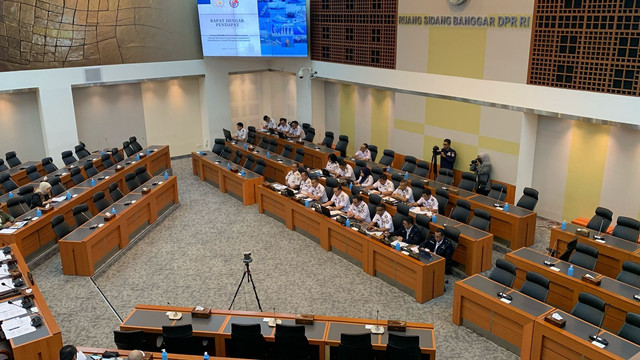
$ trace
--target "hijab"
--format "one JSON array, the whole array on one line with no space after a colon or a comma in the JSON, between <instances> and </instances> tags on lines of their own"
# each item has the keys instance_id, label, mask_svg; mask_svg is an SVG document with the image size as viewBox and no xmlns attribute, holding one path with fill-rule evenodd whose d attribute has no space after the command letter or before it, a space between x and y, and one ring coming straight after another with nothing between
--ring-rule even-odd
<instances>
[{"instance_id":1,"label":"hijab","mask_svg":"<svg viewBox=\"0 0 640 360\"><path fill-rule=\"evenodd\" d=\"M361 170L362 174L363 173L359 180L360 185L361 184L365 182L371 175L371 171L369 168L365 167L361 168Z\"/></svg>"},{"instance_id":2,"label":"hijab","mask_svg":"<svg viewBox=\"0 0 640 360\"><path fill-rule=\"evenodd\" d=\"M482 165L491 165L490 158L489 160L489 155L486 153L481 153L477 155L481 160L482 161Z\"/></svg>"},{"instance_id":3,"label":"hijab","mask_svg":"<svg viewBox=\"0 0 640 360\"><path fill-rule=\"evenodd\" d=\"M38 187L35 191L34 193L37 193L41 195L47 195L47 193L51 188L52 187L48 182L44 181L40 183Z\"/></svg>"}]
</instances>

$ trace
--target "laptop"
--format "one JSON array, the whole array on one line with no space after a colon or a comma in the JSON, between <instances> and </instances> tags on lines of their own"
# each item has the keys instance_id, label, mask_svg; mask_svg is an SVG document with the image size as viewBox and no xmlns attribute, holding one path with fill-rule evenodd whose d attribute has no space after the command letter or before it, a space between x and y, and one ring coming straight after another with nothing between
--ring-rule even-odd
<instances>
[{"instance_id":1,"label":"laptop","mask_svg":"<svg viewBox=\"0 0 640 360\"><path fill-rule=\"evenodd\" d=\"M321 205L321 210L322 214L323 214L328 217L331 217L331 211L328 207L322 206Z\"/></svg>"},{"instance_id":2,"label":"laptop","mask_svg":"<svg viewBox=\"0 0 640 360\"><path fill-rule=\"evenodd\" d=\"M230 131L226 129L223 129L224 136L227 141L232 141L232 136Z\"/></svg>"},{"instance_id":3,"label":"laptop","mask_svg":"<svg viewBox=\"0 0 640 360\"><path fill-rule=\"evenodd\" d=\"M283 132L278 132L278 137L284 139L288 138L287 137Z\"/></svg>"},{"instance_id":4,"label":"laptop","mask_svg":"<svg viewBox=\"0 0 640 360\"><path fill-rule=\"evenodd\" d=\"M269 133L275 135L276 133L275 129L271 128L268 129Z\"/></svg>"},{"instance_id":5,"label":"laptop","mask_svg":"<svg viewBox=\"0 0 640 360\"><path fill-rule=\"evenodd\" d=\"M323 176L328 177L332 177L332 175L327 169L323 168L321 169Z\"/></svg>"}]
</instances>

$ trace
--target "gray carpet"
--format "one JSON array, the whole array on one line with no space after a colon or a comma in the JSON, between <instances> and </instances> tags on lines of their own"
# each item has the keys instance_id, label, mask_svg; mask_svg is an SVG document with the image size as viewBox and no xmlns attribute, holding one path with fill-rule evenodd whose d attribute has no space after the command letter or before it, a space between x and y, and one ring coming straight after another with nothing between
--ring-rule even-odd
<instances>
[{"instance_id":1,"label":"gray carpet","mask_svg":"<svg viewBox=\"0 0 640 360\"><path fill-rule=\"evenodd\" d=\"M336 316L375 318L376 309L385 318L431 323L435 326L438 359L518 359L516 355L464 328L451 324L453 284L458 278L447 276L446 294L425 304L416 303L414 298L379 279L366 274L359 268L335 254L326 251L303 235L290 231L280 222L258 213L256 205L245 207L241 202L192 176L191 159L172 160L173 173L178 176L179 194L181 206L96 278L96 282L121 316L127 316L137 304L173 304L177 306L202 306L227 309L244 270L242 251L252 251L254 260L251 267L263 310L294 313L300 312ZM55 255L32 271L61 329L65 344L101 347L114 347L112 332L121 323L107 305L89 278L62 276L59 256ZM251 288L246 282L236 300L235 309L256 311L258 307ZM549 239L548 222L539 219L535 248L543 251ZM504 255L494 250L493 260Z\"/></svg>"}]
</instances>

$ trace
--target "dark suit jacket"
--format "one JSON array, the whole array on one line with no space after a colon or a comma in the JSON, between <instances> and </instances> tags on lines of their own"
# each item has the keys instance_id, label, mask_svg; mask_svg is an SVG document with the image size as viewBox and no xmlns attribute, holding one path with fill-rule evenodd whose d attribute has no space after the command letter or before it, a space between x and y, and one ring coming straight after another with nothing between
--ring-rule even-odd
<instances>
[{"instance_id":1,"label":"dark suit jacket","mask_svg":"<svg viewBox=\"0 0 640 360\"><path fill-rule=\"evenodd\" d=\"M409 244L414 244L416 245L420 243L421 239L421 234L420 229L416 226L414 225L411 229L410 234L409 232L409 237L407 240L407 230L403 227L405 226L400 226L400 229L396 229L392 235L398 236L402 237L403 241Z\"/></svg>"},{"instance_id":2,"label":"dark suit jacket","mask_svg":"<svg viewBox=\"0 0 640 360\"><path fill-rule=\"evenodd\" d=\"M33 209L37 207L43 207L43 202L50 199L48 195L41 196L39 193L35 193L32 195L31 204L31 209Z\"/></svg>"},{"instance_id":3,"label":"dark suit jacket","mask_svg":"<svg viewBox=\"0 0 640 360\"><path fill-rule=\"evenodd\" d=\"M447 262L450 262L454 250L453 246L448 238L444 238L442 243L435 252L438 255L444 257ZM418 246L420 247L429 249L429 251L434 252L436 244L435 236L431 235L424 241Z\"/></svg>"}]
</instances>

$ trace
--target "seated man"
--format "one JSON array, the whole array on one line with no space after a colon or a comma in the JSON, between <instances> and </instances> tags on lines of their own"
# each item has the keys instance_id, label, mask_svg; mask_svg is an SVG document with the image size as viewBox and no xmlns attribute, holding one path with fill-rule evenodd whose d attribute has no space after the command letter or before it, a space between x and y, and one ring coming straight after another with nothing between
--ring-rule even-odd
<instances>
[{"instance_id":1,"label":"seated man","mask_svg":"<svg viewBox=\"0 0 640 360\"><path fill-rule=\"evenodd\" d=\"M368 150L368 145L367 143L363 143L360 148L355 154L354 158L358 160L371 161L371 153L369 149Z\"/></svg>"},{"instance_id":2,"label":"seated man","mask_svg":"<svg viewBox=\"0 0 640 360\"><path fill-rule=\"evenodd\" d=\"M352 167L343 160L342 159L339 163L338 172L338 177L343 179L347 179L353 181L355 180L355 175Z\"/></svg>"},{"instance_id":3,"label":"seated man","mask_svg":"<svg viewBox=\"0 0 640 360\"><path fill-rule=\"evenodd\" d=\"M285 118L280 118L279 124L277 127L277 131L287 134L290 130L290 126L287 123L287 119Z\"/></svg>"},{"instance_id":4,"label":"seated man","mask_svg":"<svg viewBox=\"0 0 640 360\"><path fill-rule=\"evenodd\" d=\"M311 186L308 192L304 192L304 194L313 199L322 203L327 202L327 195L324 187L318 180L317 176L314 176L311 180Z\"/></svg>"},{"instance_id":5,"label":"seated man","mask_svg":"<svg viewBox=\"0 0 640 360\"><path fill-rule=\"evenodd\" d=\"M327 207L331 210L336 210L344 212L347 212L350 204L349 196L343 191L341 186L337 186L334 190L334 194L330 201L324 203L321 205Z\"/></svg>"},{"instance_id":6,"label":"seated man","mask_svg":"<svg viewBox=\"0 0 640 360\"><path fill-rule=\"evenodd\" d=\"M409 204L415 202L413 197L413 193L411 187L408 186L408 182L405 180L401 180L398 187L392 194L391 197L398 200Z\"/></svg>"},{"instance_id":7,"label":"seated man","mask_svg":"<svg viewBox=\"0 0 640 360\"><path fill-rule=\"evenodd\" d=\"M234 135L233 138L234 140L241 141L246 141L247 139L248 134L246 129L244 129L242 121L237 123L237 129L235 137Z\"/></svg>"},{"instance_id":8,"label":"seated man","mask_svg":"<svg viewBox=\"0 0 640 360\"><path fill-rule=\"evenodd\" d=\"M436 198L432 194L430 189L424 189L420 199L416 202L409 205L414 206L419 206L421 210L436 213L438 212L438 202Z\"/></svg>"},{"instance_id":9,"label":"seated man","mask_svg":"<svg viewBox=\"0 0 640 360\"><path fill-rule=\"evenodd\" d=\"M409 244L413 244L417 245L420 244L421 236L420 229L414 226L414 218L407 216L402 221L403 226L392 233L392 235L397 237L396 239Z\"/></svg>"},{"instance_id":10,"label":"seated man","mask_svg":"<svg viewBox=\"0 0 640 360\"><path fill-rule=\"evenodd\" d=\"M355 220L363 221L369 223L371 219L370 218L369 209L366 203L362 200L362 196L358 194L353 198L353 202L349 208L347 213L347 217L357 219Z\"/></svg>"},{"instance_id":11,"label":"seated man","mask_svg":"<svg viewBox=\"0 0 640 360\"><path fill-rule=\"evenodd\" d=\"M300 185L301 177L298 168L298 163L296 162L295 161L292 165L291 169L287 174L285 178L286 185L291 188L294 189L298 189L299 185Z\"/></svg>"},{"instance_id":12,"label":"seated man","mask_svg":"<svg viewBox=\"0 0 640 360\"><path fill-rule=\"evenodd\" d=\"M326 167L325 165L325 169L329 171L333 176L337 175L339 170L339 166L337 158L338 157L334 154L330 154L328 157L328 161Z\"/></svg>"},{"instance_id":13,"label":"seated man","mask_svg":"<svg viewBox=\"0 0 640 360\"><path fill-rule=\"evenodd\" d=\"M300 172L300 181L299 188L300 192L304 193L309 192L309 191L312 186L312 182L307 171L303 169L303 170L298 171Z\"/></svg>"},{"instance_id":14,"label":"seated man","mask_svg":"<svg viewBox=\"0 0 640 360\"><path fill-rule=\"evenodd\" d=\"M446 264L445 273L449 274L452 271L450 270L451 264L451 260L454 250L453 246L449 240L445 238L443 229L436 229L434 234L430 236L418 246L425 249L426 249L444 258L445 258Z\"/></svg>"},{"instance_id":15,"label":"seated man","mask_svg":"<svg viewBox=\"0 0 640 360\"><path fill-rule=\"evenodd\" d=\"M303 133L304 133L298 122L294 120L291 124L291 127L287 136L291 139L299 139L303 137Z\"/></svg>"},{"instance_id":16,"label":"seated man","mask_svg":"<svg viewBox=\"0 0 640 360\"><path fill-rule=\"evenodd\" d=\"M0 209L0 229L7 228L11 227L15 221L14 217Z\"/></svg>"},{"instance_id":17,"label":"seated man","mask_svg":"<svg viewBox=\"0 0 640 360\"><path fill-rule=\"evenodd\" d=\"M391 215L386 211L385 205L379 204L376 208L376 214L372 220L368 225L367 230L372 231L377 231L388 232L393 233L394 229Z\"/></svg>"},{"instance_id":18,"label":"seated man","mask_svg":"<svg viewBox=\"0 0 640 360\"><path fill-rule=\"evenodd\" d=\"M264 130L274 129L275 131L276 126L275 122L267 115L264 115L263 120L264 122L265 120L265 124L263 127Z\"/></svg>"},{"instance_id":19,"label":"seated man","mask_svg":"<svg viewBox=\"0 0 640 360\"><path fill-rule=\"evenodd\" d=\"M143 359L145 355L144 352L143 352L139 350L132 350L129 354L127 360L141 360Z\"/></svg>"},{"instance_id":20,"label":"seated man","mask_svg":"<svg viewBox=\"0 0 640 360\"><path fill-rule=\"evenodd\" d=\"M82 352L78 351L76 347L73 345L65 345L60 349L59 354L59 359L62 360L86 360L87 358Z\"/></svg>"},{"instance_id":21,"label":"seated man","mask_svg":"<svg viewBox=\"0 0 640 360\"><path fill-rule=\"evenodd\" d=\"M384 196L388 196L392 194L394 190L394 185L390 180L389 182L388 178L386 174L381 174L380 178L373 185L366 188L368 190L374 190L378 192L382 195Z\"/></svg>"}]
</instances>

